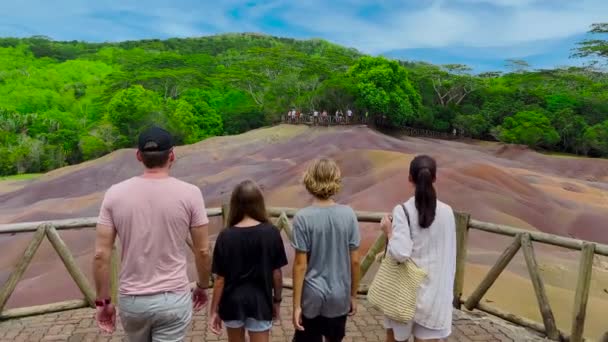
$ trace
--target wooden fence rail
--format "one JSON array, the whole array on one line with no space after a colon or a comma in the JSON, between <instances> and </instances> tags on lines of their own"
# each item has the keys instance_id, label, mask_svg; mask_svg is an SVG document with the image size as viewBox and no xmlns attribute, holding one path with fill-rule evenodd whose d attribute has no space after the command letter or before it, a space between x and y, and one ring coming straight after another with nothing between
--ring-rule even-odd
<instances>
[{"instance_id":1,"label":"wooden fence rail","mask_svg":"<svg viewBox=\"0 0 608 342\"><path fill-rule=\"evenodd\" d=\"M538 331L547 335L552 340L582 341L583 337L594 254L608 256L608 245L590 242L507 226L473 220L467 213L456 213L457 258L454 286L454 306L459 309L462 303L469 310L481 310L509 321ZM9 277L0 290L0 320L93 306L94 292L83 273L77 266L75 260L58 233L59 230L88 228L95 227L96 217L63 220L9 224L0 225L0 234L11 234L27 232L35 233ZM45 236L50 241L85 298L23 308L3 309ZM552 310L540 274L533 247L533 242L537 242L581 251L579 273L575 295L570 336L556 326ZM535 322L484 304L480 301L520 249L522 249L536 296L543 323ZM470 229L514 237L512 244L506 249L478 286L472 292L468 298L462 298L465 270L468 235ZM270 207L268 211L278 229L284 231L289 240L293 239L291 223L289 219L295 215L298 208ZM361 277L363 278L374 262L376 255L385 248L386 238L381 232L361 261ZM112 255L111 280L112 296L116 299L118 288L119 257L116 247ZM379 223L385 213L357 211L358 222ZM222 208L210 208L206 211L210 217L221 216L225 226L228 215L228 208L225 204ZM292 279L284 279L285 286L292 286ZM368 286L362 284L360 293L366 293Z\"/></svg>"},{"instance_id":2,"label":"wooden fence rail","mask_svg":"<svg viewBox=\"0 0 608 342\"><path fill-rule=\"evenodd\" d=\"M303 115L298 118L291 118L286 116L282 116L281 123L298 125L299 124L314 126L337 126L342 125L365 124L369 124L369 119L364 117L358 116L348 119L345 116L339 119L334 116L320 117L314 117L310 115ZM413 137L422 137L442 139L447 139L445 140L462 138L462 135L452 133L436 131L422 128L417 128L405 126L399 128L405 135ZM384 126L381 119L375 122L380 126Z\"/></svg>"}]
</instances>

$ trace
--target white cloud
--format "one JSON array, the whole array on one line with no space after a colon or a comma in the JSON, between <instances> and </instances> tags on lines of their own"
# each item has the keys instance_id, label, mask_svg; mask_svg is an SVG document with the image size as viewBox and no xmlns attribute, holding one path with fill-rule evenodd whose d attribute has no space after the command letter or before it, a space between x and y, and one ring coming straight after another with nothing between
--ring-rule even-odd
<instances>
[{"instance_id":1,"label":"white cloud","mask_svg":"<svg viewBox=\"0 0 608 342\"><path fill-rule=\"evenodd\" d=\"M258 31L269 18L280 18L287 27L279 27L266 33L290 36L321 37L371 53L378 53L393 49L460 46L481 47L493 46L508 47L543 40L560 39L585 32L593 22L605 21L608 10L608 0L384 0L380 1L348 0L309 0L305 1L275 0L258 3L246 0L208 1L185 0L169 2L165 0L137 1L104 0L92 1L68 0L46 1L0 1L0 36L42 34L58 39L82 39L98 41L177 36L189 36L225 32ZM370 15L364 11L371 6L380 8ZM238 8L240 15L237 19L229 13Z\"/></svg>"},{"instance_id":2,"label":"white cloud","mask_svg":"<svg viewBox=\"0 0 608 342\"><path fill-rule=\"evenodd\" d=\"M542 40L566 38L587 31L591 23L605 20L605 13L608 13L608 1L600 0L581 0L577 2L570 2L547 0L466 0L450 1L446 0L426 1L427 7L415 7L403 5L386 12L380 20L370 21L356 13L356 8L341 5L330 5L320 0L314 0L296 4L283 16L303 18L296 21L296 25L307 30L342 43L357 47L367 52L376 53L393 49L429 47L464 46L480 47L495 46L505 46ZM481 3L492 6L477 6Z\"/></svg>"},{"instance_id":3,"label":"white cloud","mask_svg":"<svg viewBox=\"0 0 608 342\"><path fill-rule=\"evenodd\" d=\"M499 6L506 7L521 7L525 6L532 5L539 2L539 0L460 0L460 2L474 4L483 4Z\"/></svg>"}]
</instances>

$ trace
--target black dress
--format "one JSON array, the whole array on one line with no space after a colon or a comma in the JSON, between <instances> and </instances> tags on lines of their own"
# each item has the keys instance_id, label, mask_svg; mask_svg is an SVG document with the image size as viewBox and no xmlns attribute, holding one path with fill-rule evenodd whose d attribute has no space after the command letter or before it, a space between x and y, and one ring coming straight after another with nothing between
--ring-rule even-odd
<instances>
[{"instance_id":1,"label":"black dress","mask_svg":"<svg viewBox=\"0 0 608 342\"><path fill-rule=\"evenodd\" d=\"M222 231L217 238L213 255L213 273L224 278L224 288L218 311L220 318L224 321L238 320L243 321L248 318L266 321L272 321L273 271L287 265L287 259L282 239L279 230L269 223L262 223L252 227L230 227Z\"/></svg>"}]
</instances>

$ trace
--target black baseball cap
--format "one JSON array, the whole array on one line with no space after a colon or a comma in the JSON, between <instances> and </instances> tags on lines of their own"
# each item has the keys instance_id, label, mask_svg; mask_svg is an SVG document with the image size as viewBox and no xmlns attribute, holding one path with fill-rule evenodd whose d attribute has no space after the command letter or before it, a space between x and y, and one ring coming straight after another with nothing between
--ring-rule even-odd
<instances>
[{"instance_id":1,"label":"black baseball cap","mask_svg":"<svg viewBox=\"0 0 608 342\"><path fill-rule=\"evenodd\" d=\"M147 129L141 133L139 137L138 148L141 151L150 152L154 151L158 152L162 151L166 151L174 147L173 137L169 132L159 127L154 126Z\"/></svg>"}]
</instances>

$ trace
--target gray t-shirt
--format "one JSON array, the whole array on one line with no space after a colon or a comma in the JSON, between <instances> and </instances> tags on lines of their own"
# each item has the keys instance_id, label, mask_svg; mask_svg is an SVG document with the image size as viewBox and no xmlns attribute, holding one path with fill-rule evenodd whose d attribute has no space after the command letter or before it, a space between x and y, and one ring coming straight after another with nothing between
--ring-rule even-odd
<instances>
[{"instance_id":1,"label":"gray t-shirt","mask_svg":"<svg viewBox=\"0 0 608 342\"><path fill-rule=\"evenodd\" d=\"M298 251L308 253L308 266L304 282L302 297L302 309L304 317L311 318L321 316L332 318L346 315L350 310L351 272L350 251L357 249L360 244L360 235L358 222L355 213L349 206L341 205L335 205L328 207L317 207L313 206L302 209L295 216L293 222L293 247Z\"/></svg>"}]
</instances>

